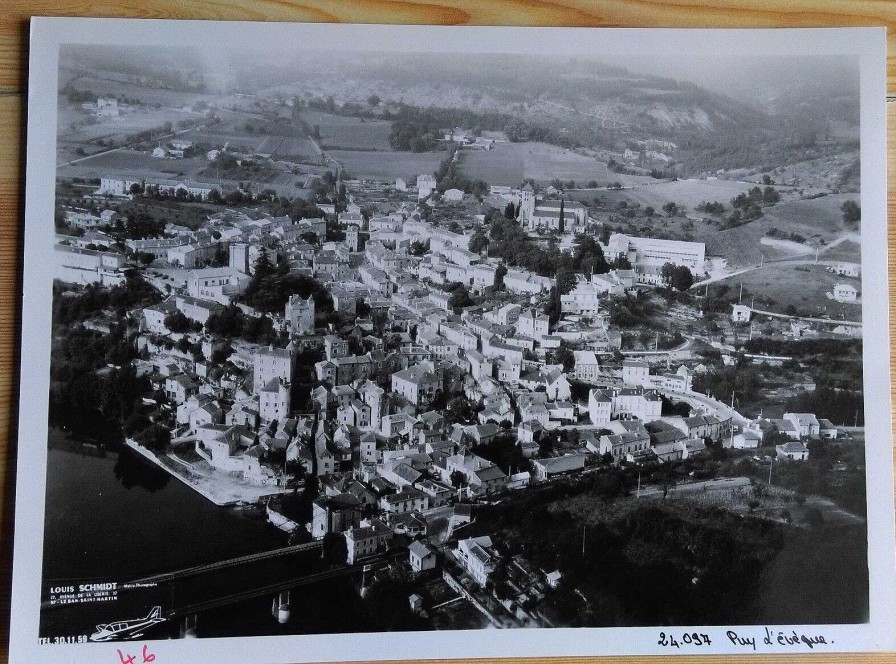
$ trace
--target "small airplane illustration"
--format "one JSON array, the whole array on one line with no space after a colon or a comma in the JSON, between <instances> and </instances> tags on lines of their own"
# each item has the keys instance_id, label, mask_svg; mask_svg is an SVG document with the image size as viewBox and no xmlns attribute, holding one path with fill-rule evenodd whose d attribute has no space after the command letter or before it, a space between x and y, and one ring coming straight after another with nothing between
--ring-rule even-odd
<instances>
[{"instance_id":1,"label":"small airplane illustration","mask_svg":"<svg viewBox=\"0 0 896 664\"><path fill-rule=\"evenodd\" d=\"M89 637L89 641L98 642L117 640L140 638L148 628L158 623L166 621L166 618L161 617L161 607L156 605L145 618L141 618L97 625L96 632Z\"/></svg>"}]
</instances>

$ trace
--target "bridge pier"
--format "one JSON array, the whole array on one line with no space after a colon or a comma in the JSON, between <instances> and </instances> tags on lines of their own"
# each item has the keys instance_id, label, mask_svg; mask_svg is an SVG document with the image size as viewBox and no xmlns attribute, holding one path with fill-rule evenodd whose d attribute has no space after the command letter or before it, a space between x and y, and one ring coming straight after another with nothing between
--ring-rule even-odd
<instances>
[{"instance_id":1,"label":"bridge pier","mask_svg":"<svg viewBox=\"0 0 896 664\"><path fill-rule=\"evenodd\" d=\"M283 590L272 601L272 608L271 612L273 617L277 619L280 624L284 624L289 621L291 615L290 598L290 590Z\"/></svg>"},{"instance_id":2,"label":"bridge pier","mask_svg":"<svg viewBox=\"0 0 896 664\"><path fill-rule=\"evenodd\" d=\"M373 570L373 566L369 564L365 564L362 569L362 574L359 589L359 595L363 600L367 596L369 589L369 584L371 580L372 574L369 573Z\"/></svg>"},{"instance_id":3,"label":"bridge pier","mask_svg":"<svg viewBox=\"0 0 896 664\"><path fill-rule=\"evenodd\" d=\"M198 615L195 614L191 615L186 615L181 622L179 632L180 638L197 638L197 631Z\"/></svg>"}]
</instances>

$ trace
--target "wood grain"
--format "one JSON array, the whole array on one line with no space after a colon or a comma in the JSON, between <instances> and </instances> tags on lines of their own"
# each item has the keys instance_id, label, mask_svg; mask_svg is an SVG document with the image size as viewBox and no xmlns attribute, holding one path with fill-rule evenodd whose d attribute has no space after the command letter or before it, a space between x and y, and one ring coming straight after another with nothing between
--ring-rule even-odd
<instances>
[{"instance_id":1,"label":"wood grain","mask_svg":"<svg viewBox=\"0 0 896 664\"><path fill-rule=\"evenodd\" d=\"M21 208L24 163L23 110L27 63L28 20L31 15L328 22L629 27L800 27L886 26L888 30L887 91L896 97L896 3L885 0L719 0L442 0L197 0L109 0L93 2L73 0L2 0L0 10L0 256L0 356L0 573L0 664L7 664L9 605L12 541L13 491L18 364L22 213ZM692 657L688 660L713 664L732 662L813 662L865 664L896 663L896 653L869 654L717 656ZM896 218L896 122L896 102L888 105L888 220ZM648 664L671 661L662 657L518 659L519 664L606 662ZM888 227L890 288L896 285L896 228ZM896 335L896 300L890 295L890 332ZM891 361L896 367L896 355L891 351ZM25 448L34 441L21 441ZM484 659L477 662L509 661Z\"/></svg>"}]
</instances>

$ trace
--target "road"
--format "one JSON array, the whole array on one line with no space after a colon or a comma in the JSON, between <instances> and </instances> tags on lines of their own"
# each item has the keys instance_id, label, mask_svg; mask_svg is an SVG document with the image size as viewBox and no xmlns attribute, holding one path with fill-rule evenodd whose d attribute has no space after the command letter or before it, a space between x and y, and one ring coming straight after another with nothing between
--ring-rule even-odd
<instances>
[{"instance_id":1,"label":"road","mask_svg":"<svg viewBox=\"0 0 896 664\"><path fill-rule=\"evenodd\" d=\"M732 422L742 427L750 421L737 411L724 403L700 393L691 391L686 393L668 391L666 394L671 397L673 396L678 399L687 401L692 403L696 402L710 408L713 412L721 414L722 419L731 418Z\"/></svg>"},{"instance_id":2,"label":"road","mask_svg":"<svg viewBox=\"0 0 896 664\"><path fill-rule=\"evenodd\" d=\"M65 163L57 164L57 169L72 165L93 159L98 157L130 148L139 143L148 142L146 141L133 141L129 143L118 147L75 159ZM192 131L204 129L206 125L197 125L199 126L193 127L163 135L154 137L150 140L156 141L181 135Z\"/></svg>"},{"instance_id":3,"label":"road","mask_svg":"<svg viewBox=\"0 0 896 664\"><path fill-rule=\"evenodd\" d=\"M156 575L135 580L134 583L157 583L200 574L210 571L219 570L244 564L250 562L256 562L293 554L298 552L323 548L323 541L321 540L281 548L221 561L204 565L200 565L171 572Z\"/></svg>"},{"instance_id":4,"label":"road","mask_svg":"<svg viewBox=\"0 0 896 664\"><path fill-rule=\"evenodd\" d=\"M788 257L766 260L761 263L750 266L728 273L715 275L693 284L692 289L721 281L763 268L767 265L808 265L812 264L831 265L839 261L828 261L803 258L807 255L811 255L813 251L812 247L807 247L805 252ZM861 240L859 235L852 233L846 233L818 250L819 256L847 241L852 241L860 244Z\"/></svg>"}]
</instances>

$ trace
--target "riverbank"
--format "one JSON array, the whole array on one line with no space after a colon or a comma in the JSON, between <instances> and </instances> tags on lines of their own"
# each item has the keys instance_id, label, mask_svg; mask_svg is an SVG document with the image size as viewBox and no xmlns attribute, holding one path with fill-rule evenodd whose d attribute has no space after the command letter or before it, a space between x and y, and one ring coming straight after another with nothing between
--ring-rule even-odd
<instances>
[{"instance_id":1,"label":"riverbank","mask_svg":"<svg viewBox=\"0 0 896 664\"><path fill-rule=\"evenodd\" d=\"M243 503L255 503L267 497L290 492L292 490L285 487L255 485L229 475L217 471L209 467L202 467L198 464L188 462L172 454L166 454L161 458L131 439L126 439L125 445L213 503L219 506L225 506Z\"/></svg>"}]
</instances>

